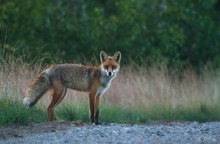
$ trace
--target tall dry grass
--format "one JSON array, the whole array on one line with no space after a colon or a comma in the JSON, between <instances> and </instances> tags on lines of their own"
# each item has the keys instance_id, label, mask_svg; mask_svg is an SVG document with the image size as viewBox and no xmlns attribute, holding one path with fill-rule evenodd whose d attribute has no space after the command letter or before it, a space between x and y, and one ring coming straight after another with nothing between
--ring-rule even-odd
<instances>
[{"instance_id":1,"label":"tall dry grass","mask_svg":"<svg viewBox=\"0 0 220 144\"><path fill-rule=\"evenodd\" d=\"M121 70L117 78L114 80L110 89L106 94L106 101L113 103L121 104L128 107L128 108L132 107L147 108L153 105L157 104L172 107L170 108L187 107L195 107L204 103L208 105L213 105L218 103L220 99L220 78L217 71L214 75L212 71L205 71L201 75L196 74L193 70L186 70L182 72L181 77L170 74L165 66L158 67L144 68L134 69L130 66Z\"/></svg>"},{"instance_id":2,"label":"tall dry grass","mask_svg":"<svg viewBox=\"0 0 220 144\"><path fill-rule=\"evenodd\" d=\"M100 113L108 117L110 114L112 119L117 119L117 121L123 122L120 118L128 121L127 122L144 121L157 119L182 120L199 120L203 121L210 120L220 120L220 115L218 112L220 109L219 103L220 99L220 95L219 91L220 87L220 83L219 72L210 70L204 70L203 74L198 75L194 71L189 69L182 72L181 77L169 74L166 65L162 65L159 67L142 67L135 65L123 66L122 67L117 77L113 81L111 86L102 99L101 109L103 109ZM40 63L29 64L20 59L13 59L1 62L0 71L0 98L6 96L11 99L14 100L22 105L22 99L27 88L30 83L46 66L44 66ZM66 97L58 108L62 109L62 105L68 104L78 106L71 109L81 109L78 107L85 107L85 101L87 104L88 93L84 92L80 92L72 90L68 90ZM37 104L36 107L44 109L46 108L50 101L49 93L46 93ZM128 117L132 117L131 121ZM83 113L89 113L84 111ZM107 121L109 120L105 119L103 120Z\"/></svg>"}]
</instances>

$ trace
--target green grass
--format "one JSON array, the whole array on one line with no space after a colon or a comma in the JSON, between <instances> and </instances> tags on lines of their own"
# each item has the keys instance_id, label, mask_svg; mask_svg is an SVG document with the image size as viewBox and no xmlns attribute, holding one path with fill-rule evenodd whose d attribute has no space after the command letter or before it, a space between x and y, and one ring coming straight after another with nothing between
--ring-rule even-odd
<instances>
[{"instance_id":1,"label":"green grass","mask_svg":"<svg viewBox=\"0 0 220 144\"><path fill-rule=\"evenodd\" d=\"M185 107L173 108L169 106L163 106L159 104L154 104L145 109L141 109L138 107L134 107L126 108L122 105L123 106L111 104L102 103L100 109L100 122L109 123L132 123L130 124L139 123L145 123L156 120L160 120L175 121L175 120L182 121L196 121L201 122L212 121L216 121L220 120L220 106L216 104L212 105L201 104L201 105L190 107ZM88 106L87 102L83 101L82 104L67 103L57 109L56 113L60 119L77 121L89 122L89 113Z\"/></svg>"},{"instance_id":2,"label":"green grass","mask_svg":"<svg viewBox=\"0 0 220 144\"><path fill-rule=\"evenodd\" d=\"M147 116L152 120L169 120L174 121L172 120L185 121L197 121L201 122L210 121L216 121L220 120L220 115L219 110L220 112L220 106L218 105L211 105L201 104L201 105L190 107L182 107L178 108L166 107L158 105L150 108L149 109L147 113Z\"/></svg>"},{"instance_id":3,"label":"green grass","mask_svg":"<svg viewBox=\"0 0 220 144\"><path fill-rule=\"evenodd\" d=\"M16 101L4 97L0 99L0 126L5 126L13 124L17 124L35 122L42 122L47 120L47 117L45 112L39 109L34 108L28 109L25 108L21 102L14 100Z\"/></svg>"},{"instance_id":4,"label":"green grass","mask_svg":"<svg viewBox=\"0 0 220 144\"><path fill-rule=\"evenodd\" d=\"M69 103L65 103L60 106L58 106L56 111L55 112L56 118L59 120L76 121L90 122L88 121L90 121L89 116L89 111L88 104L85 102L80 103L68 102Z\"/></svg>"},{"instance_id":5,"label":"green grass","mask_svg":"<svg viewBox=\"0 0 220 144\"><path fill-rule=\"evenodd\" d=\"M100 105L100 122L105 123L127 123L131 124L140 123L145 123L156 120L163 120L172 121L176 120L181 121L197 121L201 122L212 121L216 121L220 120L220 106L216 104L212 105L202 104L197 106L187 107L172 108L171 106L163 106L159 104L153 104L147 108L141 109L138 107L133 107L127 108L122 105L109 104L105 102ZM29 109L24 108L24 107L20 101L14 101L10 99L6 98L2 98L0 101L0 126L5 126L13 124L29 123L34 122L42 122L47 121L47 115L46 110L42 110L39 106L39 105ZM61 105L57 107L55 112L57 120L90 122L89 115L88 101L83 100L81 103L70 102L66 102Z\"/></svg>"},{"instance_id":6,"label":"green grass","mask_svg":"<svg viewBox=\"0 0 220 144\"><path fill-rule=\"evenodd\" d=\"M147 118L148 117L145 117L144 113L140 112L137 110L127 110L122 107L124 106L109 105L101 104L100 110L100 114L99 118L100 122L109 123L135 123L146 122ZM89 113L88 102L84 101L80 104L72 103L66 103L58 108L56 112L57 118L60 119L68 120L73 121L79 121L88 122L90 121L89 117Z\"/></svg>"}]
</instances>

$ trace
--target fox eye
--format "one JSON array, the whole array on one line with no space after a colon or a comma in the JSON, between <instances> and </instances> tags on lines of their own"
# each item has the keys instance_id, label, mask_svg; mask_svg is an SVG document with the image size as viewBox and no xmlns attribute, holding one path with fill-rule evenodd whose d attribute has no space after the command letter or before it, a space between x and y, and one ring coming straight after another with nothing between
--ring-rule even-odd
<instances>
[{"instance_id":1,"label":"fox eye","mask_svg":"<svg viewBox=\"0 0 220 144\"><path fill-rule=\"evenodd\" d=\"M116 66L114 65L113 64L112 69L116 69Z\"/></svg>"}]
</instances>

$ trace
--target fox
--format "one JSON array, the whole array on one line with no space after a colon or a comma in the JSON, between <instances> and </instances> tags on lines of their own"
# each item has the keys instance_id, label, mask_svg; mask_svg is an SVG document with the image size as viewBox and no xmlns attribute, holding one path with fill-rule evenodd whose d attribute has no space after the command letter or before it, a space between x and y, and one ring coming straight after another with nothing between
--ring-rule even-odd
<instances>
[{"instance_id":1,"label":"fox","mask_svg":"<svg viewBox=\"0 0 220 144\"><path fill-rule=\"evenodd\" d=\"M35 105L40 98L48 91L51 90L50 94L52 98L50 103L47 108L47 112L49 121L56 121L54 112L55 108L64 98L68 89L72 89L80 91L84 91L89 93L89 107L90 113L89 117L92 123L96 124L96 125L100 124L98 119L99 117L99 108L101 96L103 95L110 86L112 81L116 76L120 68L121 54L119 50L112 56L107 55L104 51L100 51L100 60L101 64L98 66L86 66L78 64L58 64L52 65L48 68L39 74L38 77L33 80L28 87L25 93L25 96L23 100L23 103L26 108L29 108Z\"/></svg>"}]
</instances>

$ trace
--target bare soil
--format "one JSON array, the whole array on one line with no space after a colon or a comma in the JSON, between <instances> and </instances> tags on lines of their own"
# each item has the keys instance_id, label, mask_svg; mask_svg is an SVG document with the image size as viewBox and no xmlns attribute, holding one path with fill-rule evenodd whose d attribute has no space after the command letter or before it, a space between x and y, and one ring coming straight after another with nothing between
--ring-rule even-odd
<instances>
[{"instance_id":1,"label":"bare soil","mask_svg":"<svg viewBox=\"0 0 220 144\"><path fill-rule=\"evenodd\" d=\"M2 128L0 130L0 139L16 138L22 138L27 135L30 134L47 133L58 131L66 130L71 127L76 126L81 126L85 125L84 123L80 122L68 122L60 121L58 122L50 122L38 123L20 124L16 124L8 127Z\"/></svg>"}]
</instances>

